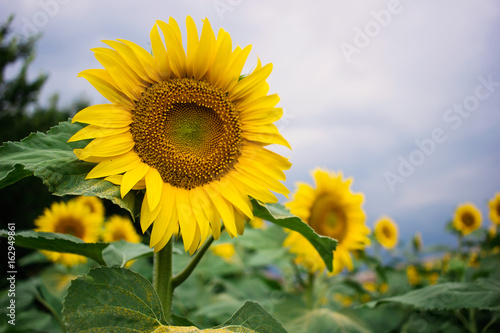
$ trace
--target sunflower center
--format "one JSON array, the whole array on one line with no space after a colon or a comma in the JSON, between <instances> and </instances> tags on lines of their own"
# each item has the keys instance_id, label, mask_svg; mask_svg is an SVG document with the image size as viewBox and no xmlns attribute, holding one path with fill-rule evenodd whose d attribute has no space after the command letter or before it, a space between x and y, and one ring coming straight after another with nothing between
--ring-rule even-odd
<instances>
[{"instance_id":1,"label":"sunflower center","mask_svg":"<svg viewBox=\"0 0 500 333\"><path fill-rule=\"evenodd\" d=\"M68 234L79 238L82 239L84 235L84 232L79 220L70 217L66 217L60 219L55 226L54 231L55 232L57 233Z\"/></svg>"},{"instance_id":2,"label":"sunflower center","mask_svg":"<svg viewBox=\"0 0 500 333\"><path fill-rule=\"evenodd\" d=\"M334 196L324 195L318 197L311 208L309 220L310 226L319 234L328 236L336 239L340 242L343 240L347 232L347 226L345 213Z\"/></svg>"},{"instance_id":3,"label":"sunflower center","mask_svg":"<svg viewBox=\"0 0 500 333\"><path fill-rule=\"evenodd\" d=\"M382 232L385 237L388 238L392 238L392 232L390 228L386 226L382 228Z\"/></svg>"},{"instance_id":4,"label":"sunflower center","mask_svg":"<svg viewBox=\"0 0 500 333\"><path fill-rule=\"evenodd\" d=\"M462 215L462 221L465 226L469 227L473 226L475 221L474 217L471 213L467 212Z\"/></svg>"},{"instance_id":5,"label":"sunflower center","mask_svg":"<svg viewBox=\"0 0 500 333\"><path fill-rule=\"evenodd\" d=\"M242 138L239 119L235 106L221 90L206 82L187 78L175 79L158 83L148 88L137 103L137 107L134 111L131 131L135 144L134 149L144 162L159 171L164 182L180 188L191 189L219 179L233 169L239 155Z\"/></svg>"},{"instance_id":6,"label":"sunflower center","mask_svg":"<svg viewBox=\"0 0 500 333\"><path fill-rule=\"evenodd\" d=\"M500 202L499 202L496 207L496 212L499 217L500 215Z\"/></svg>"},{"instance_id":7,"label":"sunflower center","mask_svg":"<svg viewBox=\"0 0 500 333\"><path fill-rule=\"evenodd\" d=\"M127 240L126 234L123 231L119 230L115 230L112 235L113 239L113 241L126 240Z\"/></svg>"}]
</instances>

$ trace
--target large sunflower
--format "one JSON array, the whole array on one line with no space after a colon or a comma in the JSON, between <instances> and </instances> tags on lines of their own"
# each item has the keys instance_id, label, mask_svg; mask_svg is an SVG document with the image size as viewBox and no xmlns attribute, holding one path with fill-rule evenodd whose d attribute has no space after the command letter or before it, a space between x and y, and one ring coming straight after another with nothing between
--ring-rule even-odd
<instances>
[{"instance_id":1,"label":"large sunflower","mask_svg":"<svg viewBox=\"0 0 500 333\"><path fill-rule=\"evenodd\" d=\"M365 225L365 215L362 207L363 197L362 193L353 193L350 189L351 179L342 180L342 174L331 173L325 170L317 169L312 173L316 183L316 188L304 183L300 183L292 201L286 204L290 211L312 227L318 234L328 236L339 241L334 255L333 274L340 273L346 266L350 271L353 267L350 251L362 249L369 244L368 235L370 231ZM296 261L303 264L312 272L323 270L326 266L315 249L303 236L296 232L291 232L284 242L284 246L289 247L290 251L297 255Z\"/></svg>"},{"instance_id":2,"label":"large sunflower","mask_svg":"<svg viewBox=\"0 0 500 333\"><path fill-rule=\"evenodd\" d=\"M91 213L88 207L80 202L72 200L67 203L62 202L58 203L53 203L50 208L45 209L43 215L39 216L34 222L36 227L35 231L42 232L49 232L67 234L77 237L86 242L97 242L101 231L101 227L103 219L99 215ZM49 260L69 267L78 264L86 262L86 257L74 254L48 251L39 251L47 256Z\"/></svg>"},{"instance_id":3,"label":"large sunflower","mask_svg":"<svg viewBox=\"0 0 500 333\"><path fill-rule=\"evenodd\" d=\"M489 212L489 216L492 222L496 225L500 225L500 193L496 192L494 199L493 197L489 202L489 207L490 211Z\"/></svg>"},{"instance_id":4,"label":"large sunflower","mask_svg":"<svg viewBox=\"0 0 500 333\"><path fill-rule=\"evenodd\" d=\"M181 32L175 20L171 18L168 23L157 21L150 34L152 55L137 45L127 40L103 41L112 48L93 48L97 59L105 68L82 71L79 76L86 78L111 104L94 105L77 113L72 121L90 124L72 137L70 141L96 138L83 149L74 151L80 159L99 164L87 174L88 179L102 177L121 186L121 196L125 195L132 189L146 189L141 211L141 225L143 232L153 224L150 245L157 251L164 247L174 233L180 232L186 249L192 254L211 233L216 238L220 236L221 220L231 237L243 233L245 221L254 217L249 196L267 203L278 201L272 191L284 194L290 192L280 181L285 179L284 171L291 166L287 159L265 148L269 143L289 146L273 123L282 116L282 109L275 107L279 100L277 95L268 95L269 87L266 81L272 70L272 64L261 66L260 61L249 75L242 77L241 72L251 47L233 49L230 35L220 28L217 38L206 18L199 38L195 22L187 16L187 51L183 46Z\"/></svg>"},{"instance_id":5,"label":"large sunflower","mask_svg":"<svg viewBox=\"0 0 500 333\"><path fill-rule=\"evenodd\" d=\"M386 249L391 249L395 247L397 243L398 239L398 229L396 223L390 218L386 216L382 216L375 224L374 231L377 241Z\"/></svg>"},{"instance_id":6,"label":"large sunflower","mask_svg":"<svg viewBox=\"0 0 500 333\"><path fill-rule=\"evenodd\" d=\"M459 205L455 213L453 221L453 225L455 229L461 232L464 236L469 234L477 229L481 226L482 220L481 213L475 205L471 203L464 203L466 204Z\"/></svg>"}]
</instances>

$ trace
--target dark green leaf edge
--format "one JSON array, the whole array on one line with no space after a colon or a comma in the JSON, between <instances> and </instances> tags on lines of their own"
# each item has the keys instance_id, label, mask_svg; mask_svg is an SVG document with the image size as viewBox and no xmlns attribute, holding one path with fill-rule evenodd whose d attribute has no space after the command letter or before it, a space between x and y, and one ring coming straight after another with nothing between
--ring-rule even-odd
<instances>
[{"instance_id":1,"label":"dark green leaf edge","mask_svg":"<svg viewBox=\"0 0 500 333\"><path fill-rule=\"evenodd\" d=\"M313 245L320 255L325 263L329 271L333 271L333 257L338 241L329 237L318 235L310 226L305 223L298 217L290 213L287 208L280 204L264 204L255 199L252 198L252 202L254 210L254 216L259 217L282 227L290 229L300 233Z\"/></svg>"}]
</instances>

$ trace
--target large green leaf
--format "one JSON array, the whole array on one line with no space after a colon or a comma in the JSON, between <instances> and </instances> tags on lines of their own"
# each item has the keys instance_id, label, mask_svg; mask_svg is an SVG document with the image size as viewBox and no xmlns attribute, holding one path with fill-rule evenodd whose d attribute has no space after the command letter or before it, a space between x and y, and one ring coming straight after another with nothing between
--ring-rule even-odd
<instances>
[{"instance_id":1,"label":"large green leaf","mask_svg":"<svg viewBox=\"0 0 500 333\"><path fill-rule=\"evenodd\" d=\"M92 270L87 274L73 281L63 304L63 319L69 332L152 332L157 328L165 324L162 307L159 299L150 282L140 275L127 269L112 267L101 267Z\"/></svg>"},{"instance_id":2,"label":"large green leaf","mask_svg":"<svg viewBox=\"0 0 500 333\"><path fill-rule=\"evenodd\" d=\"M16 246L19 246L32 249L53 251L60 252L77 254L85 256L94 260L102 265L106 265L101 252L110 244L106 243L87 243L77 237L67 234L52 233L46 232L26 231L16 232L15 241ZM8 235L6 230L0 230L0 237L7 237Z\"/></svg>"},{"instance_id":3,"label":"large green leaf","mask_svg":"<svg viewBox=\"0 0 500 333\"><path fill-rule=\"evenodd\" d=\"M213 329L200 330L193 326L168 326L163 316L163 310L158 296L150 282L140 275L127 269L115 267L99 267L73 281L64 300L62 315L68 332L204 332L211 333L233 332L250 333L254 332L263 333L287 333L279 323L257 303L248 302L235 313L230 320Z\"/></svg>"},{"instance_id":4,"label":"large green leaf","mask_svg":"<svg viewBox=\"0 0 500 333\"><path fill-rule=\"evenodd\" d=\"M292 214L282 204L271 204L265 205L257 200L253 199L252 200L254 211L254 215L285 228L293 230L301 234L313 245L320 255L325 263L329 271L333 271L333 251L336 249L337 241L329 237L318 235L310 226L305 223L298 217Z\"/></svg>"},{"instance_id":5,"label":"large green leaf","mask_svg":"<svg viewBox=\"0 0 500 333\"><path fill-rule=\"evenodd\" d=\"M25 177L33 175L42 179L43 183L48 186L50 192L57 196L75 195L95 196L110 200L121 207L127 209L135 218L135 193L129 193L122 199L120 195L119 187L107 181L100 179L85 180L86 175L96 165L78 160L72 150L84 147L89 141L82 141L74 143L67 143L68 139L83 126L79 123L71 124L69 120L51 128L47 133L33 133L19 142L6 142L0 148L0 188L10 185Z\"/></svg>"},{"instance_id":6,"label":"large green leaf","mask_svg":"<svg viewBox=\"0 0 500 333\"><path fill-rule=\"evenodd\" d=\"M455 283L451 282L438 284L411 291L403 295L380 299L366 304L366 306L373 307L386 302L394 302L415 307L422 310L443 310L474 309L500 311L500 281L493 279L479 279L474 282Z\"/></svg>"},{"instance_id":7,"label":"large green leaf","mask_svg":"<svg viewBox=\"0 0 500 333\"><path fill-rule=\"evenodd\" d=\"M80 239L72 235L46 232L38 232L30 230L17 232L15 236L15 240L16 246L39 250L45 250L66 253L71 253L81 255L92 259L102 265L112 266L113 265L124 266L127 262L144 257L153 255L153 249L141 243L130 243L123 240L112 243L106 243L102 242L96 243L87 243ZM8 237L8 232L5 230L0 230L0 237Z\"/></svg>"}]
</instances>

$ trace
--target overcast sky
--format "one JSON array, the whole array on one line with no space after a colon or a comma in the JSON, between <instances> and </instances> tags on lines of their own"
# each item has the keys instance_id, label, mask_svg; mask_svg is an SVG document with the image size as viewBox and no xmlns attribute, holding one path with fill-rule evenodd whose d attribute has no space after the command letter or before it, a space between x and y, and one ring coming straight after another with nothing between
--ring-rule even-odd
<instances>
[{"instance_id":1,"label":"overcast sky","mask_svg":"<svg viewBox=\"0 0 500 333\"><path fill-rule=\"evenodd\" d=\"M368 224L371 228L378 217L387 214L399 224L402 237L407 240L417 231L421 231L426 245L443 241L452 243L451 236L443 236L445 223L451 218L457 205L469 201L477 205L483 213L483 226L489 226L487 202L500 188L500 2L496 0L465 0L413 1L409 0L319 1L309 4L305 1L223 0L141 1L11 0L0 3L0 19L4 22L10 13L15 13L14 32L20 36L39 31L44 34L37 46L37 55L30 74L47 73L51 76L43 91L42 101L46 101L52 93L60 93L62 104L67 104L80 95L88 97L93 104L105 102L87 81L75 76L82 70L100 67L89 48L104 46L101 40L122 38L133 41L149 50L149 32L156 19L176 18L185 36L185 17L190 14L201 27L201 19L208 17L214 29L223 28L231 34L234 45L254 45L245 70L250 72L259 57L265 63L273 62L274 69L269 80L271 91L279 94L286 116L277 124L292 146L292 151L279 148L279 152L291 158L294 167L288 172L287 186L293 191L295 181L312 182L310 171L318 166L341 172L354 179L352 190L364 193Z\"/></svg>"}]
</instances>

